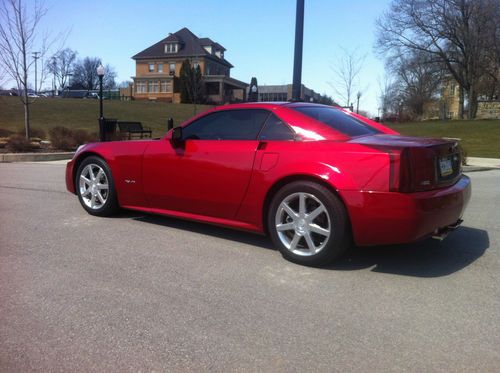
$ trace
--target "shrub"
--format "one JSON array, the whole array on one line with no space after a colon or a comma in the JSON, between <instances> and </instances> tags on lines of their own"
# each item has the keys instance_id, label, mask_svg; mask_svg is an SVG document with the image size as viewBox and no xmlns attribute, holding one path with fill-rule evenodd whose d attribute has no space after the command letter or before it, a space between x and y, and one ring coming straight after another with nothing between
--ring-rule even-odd
<instances>
[{"instance_id":1,"label":"shrub","mask_svg":"<svg viewBox=\"0 0 500 373\"><path fill-rule=\"evenodd\" d=\"M468 153L466 149L462 146L460 148L461 155L462 165L467 165L467 157Z\"/></svg>"},{"instance_id":2,"label":"shrub","mask_svg":"<svg viewBox=\"0 0 500 373\"><path fill-rule=\"evenodd\" d=\"M15 152L23 152L32 150L31 143L25 136L17 134L15 134L10 136L6 144L6 148L10 151Z\"/></svg>"},{"instance_id":3,"label":"shrub","mask_svg":"<svg viewBox=\"0 0 500 373\"><path fill-rule=\"evenodd\" d=\"M74 150L77 146L73 138L73 131L68 128L62 126L58 126L49 130L49 136L51 143L52 147L57 149L64 150Z\"/></svg>"},{"instance_id":4,"label":"shrub","mask_svg":"<svg viewBox=\"0 0 500 373\"><path fill-rule=\"evenodd\" d=\"M49 131L49 135L52 146L54 148L62 150L67 150L69 151L74 150L80 145L98 140L92 135L94 134L90 134L84 130L79 129L77 130L72 130L66 127L58 126L53 128Z\"/></svg>"},{"instance_id":5,"label":"shrub","mask_svg":"<svg viewBox=\"0 0 500 373\"><path fill-rule=\"evenodd\" d=\"M14 134L14 132L6 129L0 128L0 137L8 137L13 134Z\"/></svg>"},{"instance_id":6,"label":"shrub","mask_svg":"<svg viewBox=\"0 0 500 373\"><path fill-rule=\"evenodd\" d=\"M33 139L34 138L46 139L46 131L40 128L31 128L30 131L30 135Z\"/></svg>"}]
</instances>

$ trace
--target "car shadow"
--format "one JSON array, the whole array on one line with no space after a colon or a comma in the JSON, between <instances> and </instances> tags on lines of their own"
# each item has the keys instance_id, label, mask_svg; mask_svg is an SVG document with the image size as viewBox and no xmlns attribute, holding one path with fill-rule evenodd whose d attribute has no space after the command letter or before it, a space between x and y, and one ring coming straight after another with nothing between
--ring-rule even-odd
<instances>
[{"instance_id":1,"label":"car shadow","mask_svg":"<svg viewBox=\"0 0 500 373\"><path fill-rule=\"evenodd\" d=\"M318 268L322 270L350 271L370 268L374 272L428 278L445 276L458 271L466 267L483 255L490 245L488 232L484 230L463 226L450 234L443 242L430 239L411 244L364 247L353 247L342 257L330 265ZM143 214L129 211L125 211L117 215L118 218L126 218L147 223L173 228L233 241L271 250L275 250L269 238L261 235L200 223L162 216Z\"/></svg>"},{"instance_id":2,"label":"car shadow","mask_svg":"<svg viewBox=\"0 0 500 373\"><path fill-rule=\"evenodd\" d=\"M410 244L366 247L353 247L341 259L323 269L342 270L355 270L369 268L374 272L428 278L445 276L458 271L468 266L484 254L490 245L488 232L484 230L463 226L451 233L444 241L429 239Z\"/></svg>"},{"instance_id":3,"label":"car shadow","mask_svg":"<svg viewBox=\"0 0 500 373\"><path fill-rule=\"evenodd\" d=\"M143 222L196 233L233 241L272 250L276 250L268 238L262 235L212 225L157 215L140 215L139 213L129 212L124 212L117 215L117 217L124 218L130 218L134 220Z\"/></svg>"}]
</instances>

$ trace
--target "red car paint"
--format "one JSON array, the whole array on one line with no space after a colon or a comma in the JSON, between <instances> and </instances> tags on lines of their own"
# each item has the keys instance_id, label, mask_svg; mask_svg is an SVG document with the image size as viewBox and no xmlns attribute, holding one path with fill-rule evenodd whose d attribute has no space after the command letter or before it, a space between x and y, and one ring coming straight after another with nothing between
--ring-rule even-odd
<instances>
[{"instance_id":1,"label":"red car paint","mask_svg":"<svg viewBox=\"0 0 500 373\"><path fill-rule=\"evenodd\" d=\"M299 179L314 180L327 186L340 197L347 209L355 243L359 245L406 243L427 237L437 230L456 223L462 216L470 198L471 187L469 178L461 174L461 169L449 177L438 177L437 164L439 158L453 153L456 161L456 143L448 140L405 137L382 125L355 114L345 112L377 130L380 134L350 137L294 109L315 105L302 103L253 103L222 106L201 114L182 124L184 128L195 120L213 112L240 109L263 109L273 113L292 128L296 134L296 141L248 140L187 140L182 147L172 145L172 130L160 139L86 144L67 165L66 176L67 189L75 194L75 174L80 161L90 154L100 156L109 164L115 183L120 206L130 209L194 220L262 233L266 232L266 209L274 192L289 181Z\"/></svg>"}]
</instances>

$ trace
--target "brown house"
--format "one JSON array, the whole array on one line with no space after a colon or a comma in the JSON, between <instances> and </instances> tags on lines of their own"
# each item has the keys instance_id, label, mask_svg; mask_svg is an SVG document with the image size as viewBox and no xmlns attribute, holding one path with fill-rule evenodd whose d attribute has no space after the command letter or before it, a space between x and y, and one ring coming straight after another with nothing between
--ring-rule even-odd
<instances>
[{"instance_id":1,"label":"brown house","mask_svg":"<svg viewBox=\"0 0 500 373\"><path fill-rule=\"evenodd\" d=\"M136 76L132 77L133 81L133 99L158 100L180 103L180 95L179 76L182 63L186 58L190 61L193 67L200 66L207 101L217 103L231 102L246 99L246 88L248 84L230 77L230 70L233 66L224 57L225 48L209 38L199 38L187 28L183 28L132 57L136 62Z\"/></svg>"}]
</instances>

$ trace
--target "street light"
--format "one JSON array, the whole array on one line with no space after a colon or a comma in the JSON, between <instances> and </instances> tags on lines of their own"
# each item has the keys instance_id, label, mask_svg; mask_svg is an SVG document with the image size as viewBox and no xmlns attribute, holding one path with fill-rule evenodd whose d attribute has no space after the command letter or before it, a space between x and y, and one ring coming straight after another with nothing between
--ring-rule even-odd
<instances>
[{"instance_id":1,"label":"street light","mask_svg":"<svg viewBox=\"0 0 500 373\"><path fill-rule=\"evenodd\" d=\"M105 141L104 121L103 112L103 78L105 71L105 70L101 63L97 68L97 74L99 78L99 108L100 106L99 113L99 123L100 137L100 141Z\"/></svg>"}]
</instances>

